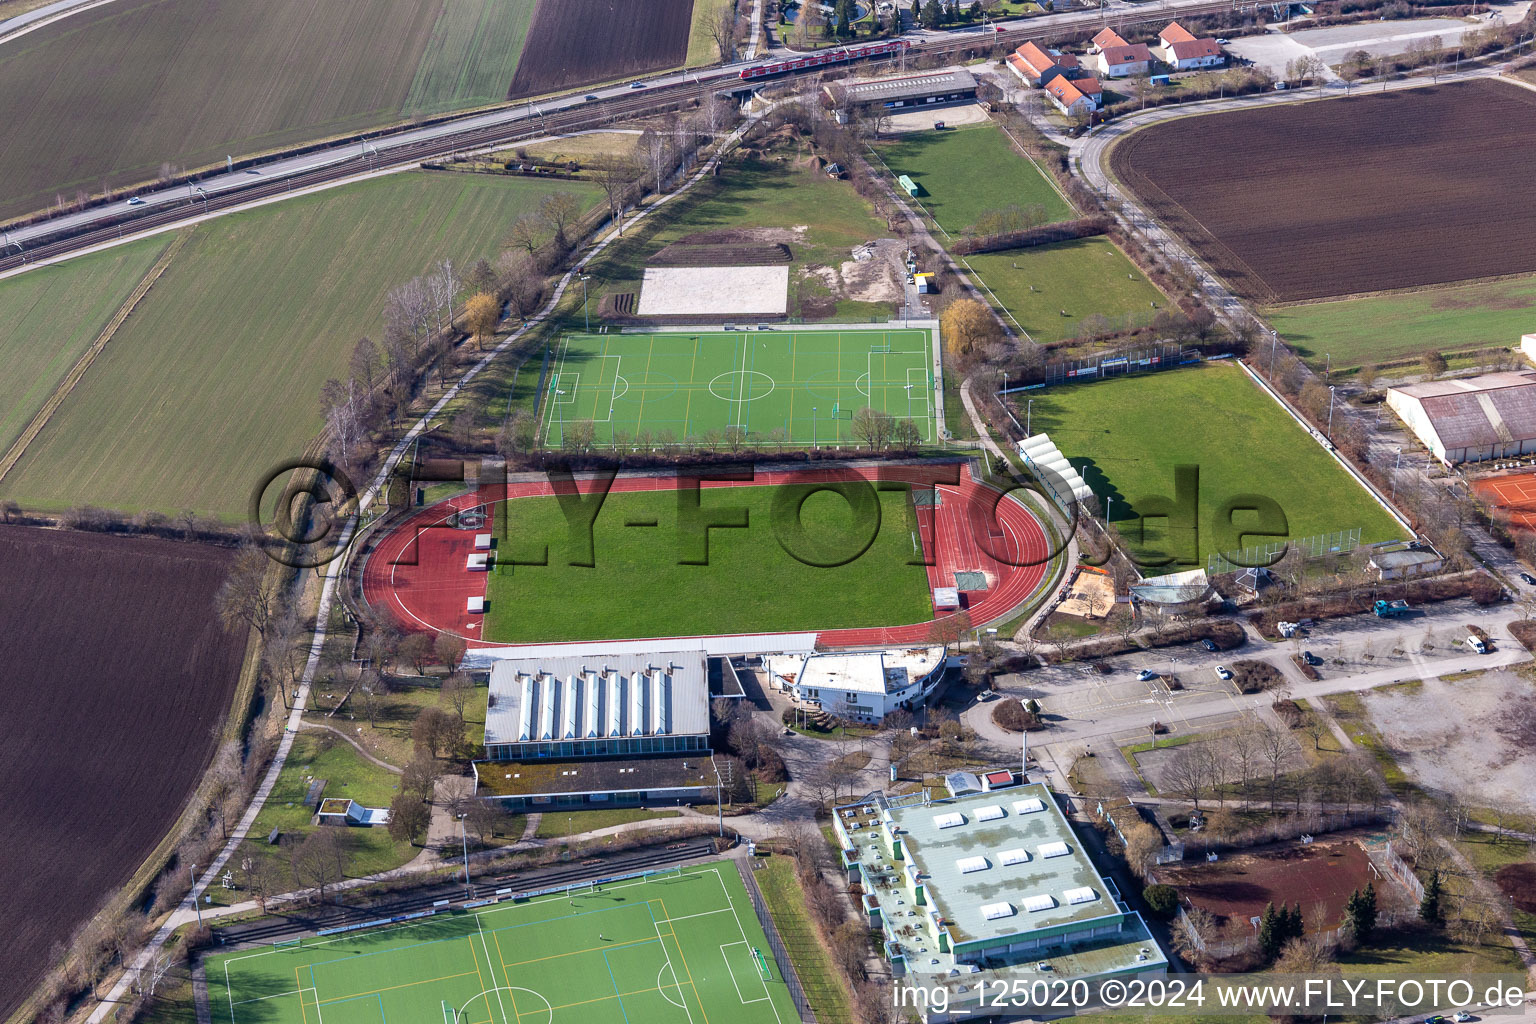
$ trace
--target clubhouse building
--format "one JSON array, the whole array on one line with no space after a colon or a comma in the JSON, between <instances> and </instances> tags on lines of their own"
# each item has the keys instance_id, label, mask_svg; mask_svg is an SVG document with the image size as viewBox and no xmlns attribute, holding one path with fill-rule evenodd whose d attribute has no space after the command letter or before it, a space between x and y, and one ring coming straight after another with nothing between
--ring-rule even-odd
<instances>
[{"instance_id":1,"label":"clubhouse building","mask_svg":"<svg viewBox=\"0 0 1536 1024\"><path fill-rule=\"evenodd\" d=\"M998 1015L998 1007L982 1004L982 986L995 995L999 983L1029 992L1032 984L1164 976L1169 963L1138 913L1129 909L1114 884L1097 870L1049 790L1041 783L1018 784L1014 772L988 772L981 792L951 788L966 795L933 801L925 793L889 798L879 794L835 810L834 825L849 879L860 883L869 926L880 931L898 991L928 992L926 1004L913 1006L927 1024ZM1054 1016L1059 1014L1009 1006L1008 1016Z\"/></svg>"},{"instance_id":2,"label":"clubhouse building","mask_svg":"<svg viewBox=\"0 0 1536 1024\"><path fill-rule=\"evenodd\" d=\"M942 679L949 661L943 644L902 649L782 655L765 659L765 666L774 685L793 696L796 701L837 718L876 724L897 709L912 710L925 702Z\"/></svg>"}]
</instances>

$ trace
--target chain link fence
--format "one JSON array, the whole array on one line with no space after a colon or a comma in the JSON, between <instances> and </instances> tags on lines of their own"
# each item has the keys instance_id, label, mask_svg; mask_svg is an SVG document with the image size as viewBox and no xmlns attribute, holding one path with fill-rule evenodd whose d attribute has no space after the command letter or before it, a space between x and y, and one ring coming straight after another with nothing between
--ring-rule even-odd
<instances>
[{"instance_id":1,"label":"chain link fence","mask_svg":"<svg viewBox=\"0 0 1536 1024\"><path fill-rule=\"evenodd\" d=\"M769 913L750 867L742 859L736 859L735 863L758 919L765 933L780 975L784 980L803 1024L817 1024L796 972Z\"/></svg>"}]
</instances>

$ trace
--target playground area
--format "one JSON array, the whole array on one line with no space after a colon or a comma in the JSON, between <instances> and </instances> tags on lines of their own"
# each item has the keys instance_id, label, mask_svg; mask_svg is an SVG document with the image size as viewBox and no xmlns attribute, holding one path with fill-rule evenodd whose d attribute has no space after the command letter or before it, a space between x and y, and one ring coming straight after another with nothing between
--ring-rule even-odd
<instances>
[{"instance_id":1,"label":"playground area","mask_svg":"<svg viewBox=\"0 0 1536 1024\"><path fill-rule=\"evenodd\" d=\"M439 1024L703 1024L711 1020L745 1024L797 1024L799 1017L734 864L718 862L688 869L669 869L629 879L565 889L526 899L508 895L483 907L460 909L372 929L331 934L210 958L206 970L214 1024L386 1024L389 1020Z\"/></svg>"},{"instance_id":2,"label":"playground area","mask_svg":"<svg viewBox=\"0 0 1536 1024\"><path fill-rule=\"evenodd\" d=\"M932 333L926 327L889 330L850 327L810 330L776 326L772 329L605 334L570 334L561 338L551 353L541 406L542 438L548 447L562 447L579 440L585 445L642 447L706 439L822 447L858 442L855 415L867 406L911 425L910 442L925 443L935 440L936 390Z\"/></svg>"}]
</instances>

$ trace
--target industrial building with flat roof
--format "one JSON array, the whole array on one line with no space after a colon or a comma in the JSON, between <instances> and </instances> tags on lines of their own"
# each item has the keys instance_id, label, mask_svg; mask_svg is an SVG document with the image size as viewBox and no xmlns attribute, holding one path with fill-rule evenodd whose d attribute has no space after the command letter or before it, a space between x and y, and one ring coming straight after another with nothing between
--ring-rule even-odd
<instances>
[{"instance_id":1,"label":"industrial building with flat roof","mask_svg":"<svg viewBox=\"0 0 1536 1024\"><path fill-rule=\"evenodd\" d=\"M1472 377L1425 382L1388 388L1385 403L1444 465L1508 458L1536 453L1536 371L1490 373Z\"/></svg>"},{"instance_id":2,"label":"industrial building with flat roof","mask_svg":"<svg viewBox=\"0 0 1536 1024\"><path fill-rule=\"evenodd\" d=\"M635 654L574 654L561 657L496 661L490 674L490 697L484 739L487 755L492 760L571 757L622 756L708 750L708 671L703 650Z\"/></svg>"},{"instance_id":3,"label":"industrial building with flat roof","mask_svg":"<svg viewBox=\"0 0 1536 1024\"><path fill-rule=\"evenodd\" d=\"M1048 789L1040 783L1014 785L1011 773L988 773L986 791L933 802L922 793L893 799L876 794L859 803L836 808L835 827L850 880L861 882L870 927L880 929L898 984L948 993L942 1009L933 1004L918 1007L928 1024L997 1014L996 1007L981 1004L981 983L994 993L999 983L1086 980L1165 974L1168 963L1139 914L1129 909L1114 886L1095 867Z\"/></svg>"},{"instance_id":4,"label":"industrial building with flat roof","mask_svg":"<svg viewBox=\"0 0 1536 1024\"><path fill-rule=\"evenodd\" d=\"M877 722L896 709L912 709L922 704L942 679L948 662L946 647L940 645L897 649L770 657L764 660L771 678L780 689L791 693L797 701L811 704L836 717Z\"/></svg>"}]
</instances>

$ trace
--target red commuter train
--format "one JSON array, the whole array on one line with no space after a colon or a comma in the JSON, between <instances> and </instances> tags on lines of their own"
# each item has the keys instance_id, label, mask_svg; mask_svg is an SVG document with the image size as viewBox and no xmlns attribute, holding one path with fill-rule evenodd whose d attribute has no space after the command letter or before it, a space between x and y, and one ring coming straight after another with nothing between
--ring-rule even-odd
<instances>
[{"instance_id":1,"label":"red commuter train","mask_svg":"<svg viewBox=\"0 0 1536 1024\"><path fill-rule=\"evenodd\" d=\"M764 78L797 70L873 57L890 56L905 52L913 45L907 39L835 49L787 60L753 66L742 70L739 77L744 80Z\"/></svg>"}]
</instances>

